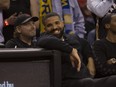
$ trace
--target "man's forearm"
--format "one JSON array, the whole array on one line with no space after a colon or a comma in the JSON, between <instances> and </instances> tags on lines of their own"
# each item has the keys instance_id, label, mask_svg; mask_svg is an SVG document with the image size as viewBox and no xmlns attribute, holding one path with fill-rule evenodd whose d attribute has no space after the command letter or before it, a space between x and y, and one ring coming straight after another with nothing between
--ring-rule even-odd
<instances>
[{"instance_id":1,"label":"man's forearm","mask_svg":"<svg viewBox=\"0 0 116 87\"><path fill-rule=\"evenodd\" d=\"M54 50L58 50L63 52L70 53L72 52L72 47L66 43L57 38L50 36L45 36L41 38L38 40L38 46L42 47L43 48Z\"/></svg>"}]
</instances>

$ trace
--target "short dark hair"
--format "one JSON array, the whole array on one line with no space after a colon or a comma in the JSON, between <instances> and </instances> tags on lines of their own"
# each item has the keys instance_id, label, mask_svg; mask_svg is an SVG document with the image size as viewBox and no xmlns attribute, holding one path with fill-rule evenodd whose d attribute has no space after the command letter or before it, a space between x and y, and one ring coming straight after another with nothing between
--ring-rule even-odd
<instances>
[{"instance_id":1,"label":"short dark hair","mask_svg":"<svg viewBox=\"0 0 116 87\"><path fill-rule=\"evenodd\" d=\"M50 12L52 13L48 13L47 15L43 16L42 21L42 22L45 26L45 21L50 17L56 16L60 17L58 18L61 19L60 15L54 12Z\"/></svg>"},{"instance_id":2,"label":"short dark hair","mask_svg":"<svg viewBox=\"0 0 116 87\"><path fill-rule=\"evenodd\" d=\"M114 15L116 15L116 13L109 13L107 14L106 14L102 21L103 26L105 29L105 24L109 24L110 23L112 18L110 18Z\"/></svg>"}]
</instances>

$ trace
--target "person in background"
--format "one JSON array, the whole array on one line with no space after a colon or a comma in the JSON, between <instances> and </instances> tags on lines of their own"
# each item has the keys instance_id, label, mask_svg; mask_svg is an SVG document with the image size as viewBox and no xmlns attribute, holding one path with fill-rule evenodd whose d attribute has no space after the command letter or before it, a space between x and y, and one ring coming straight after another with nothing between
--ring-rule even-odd
<instances>
[{"instance_id":1,"label":"person in background","mask_svg":"<svg viewBox=\"0 0 116 87\"><path fill-rule=\"evenodd\" d=\"M39 9L39 18L41 22L40 21L40 28L42 33L44 31L44 27L41 27L43 24L41 23L42 21L42 17L51 12L55 12L59 14L62 19L63 21L64 19L65 25L65 32L68 34L74 34L74 33L78 35L79 37L84 38L85 32L86 34L85 28L84 24L85 26L85 24L83 15L78 4L77 0L45 0L47 1L42 0L38 0L38 4L37 2Z\"/></svg>"},{"instance_id":2,"label":"person in background","mask_svg":"<svg viewBox=\"0 0 116 87\"><path fill-rule=\"evenodd\" d=\"M21 14L27 14L31 16L37 16L38 18L38 13L37 12L38 8L34 8L36 1L37 0L10 0L10 8L8 10L4 10L3 13L4 20L8 23L7 24L5 27L4 25L3 34L5 38L5 44L9 39L13 38L14 26L14 22L17 17ZM37 32L39 29L39 21L36 21ZM11 19L9 22L9 18L11 15Z\"/></svg>"},{"instance_id":3,"label":"person in background","mask_svg":"<svg viewBox=\"0 0 116 87\"><path fill-rule=\"evenodd\" d=\"M3 21L3 10L5 10L9 8L10 4L10 0L0 0L0 43L1 45L4 44L4 40L3 31L4 22Z\"/></svg>"},{"instance_id":4,"label":"person in background","mask_svg":"<svg viewBox=\"0 0 116 87\"><path fill-rule=\"evenodd\" d=\"M96 72L96 77L101 77L113 75L116 75L116 13L110 13L108 14L104 17L102 21L104 22L102 23L104 27L104 28L107 32L106 38L96 41L95 42L93 46L93 49L95 56Z\"/></svg>"},{"instance_id":5,"label":"person in background","mask_svg":"<svg viewBox=\"0 0 116 87\"><path fill-rule=\"evenodd\" d=\"M87 0L76 0L78 1L82 12L85 20L85 29L87 33L86 33L84 38L87 39L87 40L91 46L96 39L96 36L95 32L96 34L95 30L96 26L95 28L95 22L92 14L90 10L88 10L87 5Z\"/></svg>"},{"instance_id":6,"label":"person in background","mask_svg":"<svg viewBox=\"0 0 116 87\"><path fill-rule=\"evenodd\" d=\"M116 76L112 76L96 79L94 79L90 76L93 74L90 74L87 68L83 62L83 58L84 56L82 52L81 53L81 48L84 52L83 48L83 46L84 46L86 47L84 49L86 50L85 52L87 52L85 56L90 57L92 56L92 53L89 44L85 43L86 41L81 38L78 37L74 35L68 35L68 36L64 34L64 23L61 19L59 15L56 13L48 13L43 19L43 23L45 26L45 30L46 32L41 35L38 39L38 46L46 49L53 50L58 50L62 52L61 55L62 53L62 87L115 87L116 85L116 81L115 83L116 77ZM83 45L82 46L82 43L85 44Z\"/></svg>"},{"instance_id":7,"label":"person in background","mask_svg":"<svg viewBox=\"0 0 116 87\"><path fill-rule=\"evenodd\" d=\"M9 40L5 45L6 48L29 48L36 47L36 42L33 42L33 37L37 36L36 35L36 27L34 23L34 22L38 21L38 17L32 17L26 14L21 14L23 15L18 16L14 23L15 30L14 31L14 38Z\"/></svg>"},{"instance_id":8,"label":"person in background","mask_svg":"<svg viewBox=\"0 0 116 87\"><path fill-rule=\"evenodd\" d=\"M105 37L106 37L106 32L103 28L102 23L101 23L103 18L107 13L116 12L116 7L115 0L87 0L87 5L88 9L92 12L95 20L96 25L97 23L96 28L97 26L96 33L97 31L96 35L96 39L101 39Z\"/></svg>"}]
</instances>

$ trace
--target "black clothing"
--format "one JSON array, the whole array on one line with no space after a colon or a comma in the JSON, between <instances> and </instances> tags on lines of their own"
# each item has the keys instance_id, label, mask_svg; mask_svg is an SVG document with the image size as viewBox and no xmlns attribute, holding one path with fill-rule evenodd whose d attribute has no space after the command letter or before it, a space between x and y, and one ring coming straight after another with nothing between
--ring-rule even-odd
<instances>
[{"instance_id":1,"label":"black clothing","mask_svg":"<svg viewBox=\"0 0 116 87\"><path fill-rule=\"evenodd\" d=\"M30 6L30 0L10 0L10 8L8 10L4 10L3 12L3 16L4 20L8 18L15 13L17 13L17 16L20 12L25 13L31 15ZM5 39L5 43L6 42L12 38L13 38L14 26L12 25L7 25L9 26L5 26L3 29L3 34Z\"/></svg>"},{"instance_id":2,"label":"black clothing","mask_svg":"<svg viewBox=\"0 0 116 87\"><path fill-rule=\"evenodd\" d=\"M29 44L25 43L19 39L17 38L16 38L9 40L5 45L6 48L33 48L34 46L33 42L32 45L27 45Z\"/></svg>"},{"instance_id":3,"label":"black clothing","mask_svg":"<svg viewBox=\"0 0 116 87\"><path fill-rule=\"evenodd\" d=\"M9 17L16 12L16 13L20 13L20 12L24 13L31 14L30 11L30 0L10 0L10 8L8 10L4 10L3 12L4 16L3 14L4 18L5 19Z\"/></svg>"},{"instance_id":4,"label":"black clothing","mask_svg":"<svg viewBox=\"0 0 116 87\"><path fill-rule=\"evenodd\" d=\"M44 34L44 35L39 38L38 44L39 46L44 48L49 49L59 50L63 52L62 55L63 53L62 58L62 66L63 70L62 74L63 72L62 76L63 74L63 79L76 78L74 79L78 78L78 79L82 78L91 77L87 68L86 67L86 66L83 62L82 64L81 71L79 72L77 72L76 68L73 68L71 63L70 60L69 55L72 51L72 48L76 48L78 51L78 52L82 59L81 59L82 61L85 60L84 62L87 62L87 58L91 56L91 57L93 56L90 50L91 50L91 49L86 40L83 39L78 37L79 36L74 35L70 36L66 36L65 34L64 39L64 41L62 41L59 39L51 35Z\"/></svg>"},{"instance_id":5,"label":"black clothing","mask_svg":"<svg viewBox=\"0 0 116 87\"><path fill-rule=\"evenodd\" d=\"M96 79L86 78L78 80L76 79L71 79L63 81L63 84L62 82L63 86L61 87L116 87L116 81L115 83L116 79L116 76L108 76L110 77L98 78Z\"/></svg>"},{"instance_id":6,"label":"black clothing","mask_svg":"<svg viewBox=\"0 0 116 87\"><path fill-rule=\"evenodd\" d=\"M116 75L116 64L111 64L110 66L107 62L107 60L111 59L112 58L116 58L116 43L112 43L105 39L101 39L103 40L99 40L94 43L93 48L95 56L96 72L97 70L96 74L98 74L95 76L100 77L112 75Z\"/></svg>"},{"instance_id":7,"label":"black clothing","mask_svg":"<svg viewBox=\"0 0 116 87\"><path fill-rule=\"evenodd\" d=\"M63 79L62 83L62 87L116 87L116 84L115 79L116 81L116 76L107 77L99 79L92 79L84 63L83 64L84 56L89 57L89 56L93 56L90 50L91 50L89 45L86 41L86 40L80 38L74 35L70 36L64 36L64 41L61 40L57 38L56 37L49 34L43 34L38 40L38 45L43 48L48 49L60 50L62 53L63 51L62 56L62 79ZM72 67L72 65L70 61L69 54L71 53L73 46L75 49L76 47L81 58L82 64L80 72L77 72L76 68L74 67Z\"/></svg>"}]
</instances>

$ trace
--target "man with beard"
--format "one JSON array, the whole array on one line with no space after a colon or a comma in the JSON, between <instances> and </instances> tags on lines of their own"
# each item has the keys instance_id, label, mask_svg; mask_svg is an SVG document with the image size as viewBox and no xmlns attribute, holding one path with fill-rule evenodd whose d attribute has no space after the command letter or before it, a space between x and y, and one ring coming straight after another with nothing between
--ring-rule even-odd
<instances>
[{"instance_id":1,"label":"man with beard","mask_svg":"<svg viewBox=\"0 0 116 87\"><path fill-rule=\"evenodd\" d=\"M64 24L61 20L60 16L56 13L48 13L43 19L43 23L45 27L45 31L47 31L43 34L41 36L38 40L38 45L43 48L53 50L58 50L62 52L62 87L116 87L116 81L115 83L116 77L116 76L107 77L98 79L94 79L92 78L95 74L93 61L92 57L93 57L90 45L88 44L86 40L83 39L78 37L75 35L68 35L68 36L63 33L64 31ZM91 68L87 66L90 64Z\"/></svg>"},{"instance_id":2,"label":"man with beard","mask_svg":"<svg viewBox=\"0 0 116 87\"><path fill-rule=\"evenodd\" d=\"M95 60L97 75L99 77L114 75L116 75L116 13L110 13L108 14L104 17L103 22L104 28L107 32L106 38L99 40L94 43L93 48L95 55Z\"/></svg>"},{"instance_id":3,"label":"man with beard","mask_svg":"<svg viewBox=\"0 0 116 87\"><path fill-rule=\"evenodd\" d=\"M21 14L23 15L19 15L15 21L14 23L15 29L14 34L14 38L8 41L5 45L6 48L29 48L34 47L35 44L33 43L33 39L36 35L36 27L34 23L35 22L38 20L38 17L32 17L26 14Z\"/></svg>"}]
</instances>

